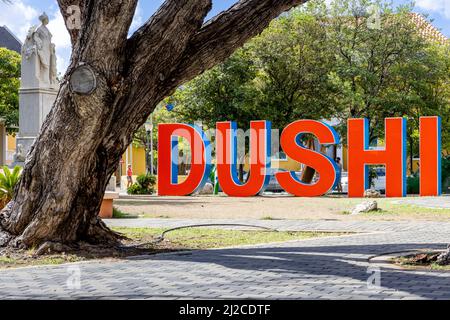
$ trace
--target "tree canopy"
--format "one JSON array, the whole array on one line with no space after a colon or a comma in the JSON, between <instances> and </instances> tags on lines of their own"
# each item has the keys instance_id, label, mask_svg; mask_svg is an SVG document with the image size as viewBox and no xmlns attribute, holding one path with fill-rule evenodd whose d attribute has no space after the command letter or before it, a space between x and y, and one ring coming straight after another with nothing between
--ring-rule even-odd
<instances>
[{"instance_id":1,"label":"tree canopy","mask_svg":"<svg viewBox=\"0 0 450 320\"><path fill-rule=\"evenodd\" d=\"M411 118L409 134L412 153L417 151L418 116L441 115L447 124L449 118L449 46L423 37L419 28L412 18L412 4L394 8L392 4L382 1L356 0L336 0L328 5L322 0L315 0L278 18L259 36L252 40L225 62L202 75L180 88L174 95L179 115L186 121L204 121L210 128L215 121L236 120L242 128L248 127L248 122L257 119L271 120L275 127L281 128L290 122L300 118L323 119L335 118L340 120L339 130L345 143L346 133L346 122L348 118L365 117L370 120L372 141L383 137L385 117L402 116ZM444 134L444 144L450 145L449 137Z\"/></svg>"}]
</instances>

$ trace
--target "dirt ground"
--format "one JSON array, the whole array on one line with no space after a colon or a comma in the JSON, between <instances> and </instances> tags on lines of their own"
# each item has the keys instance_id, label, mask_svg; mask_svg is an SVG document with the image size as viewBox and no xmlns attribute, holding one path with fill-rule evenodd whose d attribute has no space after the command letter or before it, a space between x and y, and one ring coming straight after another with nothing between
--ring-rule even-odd
<instances>
[{"instance_id":1,"label":"dirt ground","mask_svg":"<svg viewBox=\"0 0 450 320\"><path fill-rule=\"evenodd\" d=\"M369 200L367 199L351 199L343 197L299 198L281 195L247 198L234 198L223 196L167 197L151 197L144 199L121 199L115 202L115 207L124 213L138 217L157 218L239 219L301 219L362 220L419 220L450 221L450 209L431 209L405 204L398 203L400 199L385 198L377 199L380 211L368 214L354 216L349 214L356 205Z\"/></svg>"}]
</instances>

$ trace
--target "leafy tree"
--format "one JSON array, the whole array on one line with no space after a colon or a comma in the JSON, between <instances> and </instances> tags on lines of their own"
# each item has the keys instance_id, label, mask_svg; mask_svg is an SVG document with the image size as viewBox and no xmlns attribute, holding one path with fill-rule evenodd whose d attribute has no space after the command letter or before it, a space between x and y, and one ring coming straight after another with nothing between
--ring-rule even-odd
<instances>
[{"instance_id":1,"label":"leafy tree","mask_svg":"<svg viewBox=\"0 0 450 320\"><path fill-rule=\"evenodd\" d=\"M390 92L398 104L403 104L408 110L404 113L409 116L408 129L408 133L410 164L412 165L413 156L419 156L419 121L421 116L441 116L443 123L443 150L449 150L450 146L450 137L447 129L450 125L450 65L449 46L433 44L429 44L425 50L423 50L413 63L405 64L398 76L397 83L398 90Z\"/></svg>"},{"instance_id":2,"label":"leafy tree","mask_svg":"<svg viewBox=\"0 0 450 320\"><path fill-rule=\"evenodd\" d=\"M261 114L254 103L256 97L258 93L255 89L255 80L257 73L255 66L250 53L248 49L241 49L223 63L206 72L175 92L172 98L176 105L175 113L183 120L192 123L199 121L208 128L215 128L217 121L236 121L241 129L245 129L249 128L249 122L258 118Z\"/></svg>"},{"instance_id":3,"label":"leafy tree","mask_svg":"<svg viewBox=\"0 0 450 320\"><path fill-rule=\"evenodd\" d=\"M265 119L271 120L274 126L281 129L291 122L301 118L318 119L331 117L331 95L322 94L331 90L328 80L328 74L334 60L333 51L327 48L327 29L322 16L313 14L305 9L298 9L274 21L269 28L264 31L262 35L250 42L248 46L251 50L255 62L258 68L258 78L254 81L255 89L258 93L255 103Z\"/></svg>"},{"instance_id":4,"label":"leafy tree","mask_svg":"<svg viewBox=\"0 0 450 320\"><path fill-rule=\"evenodd\" d=\"M181 117L186 121L200 120L213 128L216 121L237 120L241 128L247 128L250 121L258 118L271 120L275 127L282 128L287 124L299 118L336 118L341 120L338 128L345 144L346 138L346 124L348 118L366 117L370 120L372 143L381 140L384 135L384 117L405 116L409 118L408 137L411 159L418 151L418 119L424 115L442 115L445 126L449 121L449 46L434 43L422 37L411 15L412 3L395 8L389 2L365 0L335 0L328 6L325 1L316 0L296 9L274 21L262 34L251 41L224 63L187 84L173 96L178 103ZM449 134L444 131L444 145L450 145Z\"/></svg>"},{"instance_id":5,"label":"leafy tree","mask_svg":"<svg viewBox=\"0 0 450 320\"><path fill-rule=\"evenodd\" d=\"M177 107L175 112L179 118L189 123L201 122L204 127L210 129L214 129L218 121L235 121L240 129L245 130L249 129L250 121L255 120L259 118L263 119L263 114L254 103L259 93L255 90L255 80L257 73L251 54L247 48L238 51L231 57L221 64L203 74L178 90L172 98ZM243 181L244 174L245 150L249 148L245 145L244 149L239 148L238 163L239 161L239 178ZM189 151L184 148L183 153L187 154Z\"/></svg>"},{"instance_id":6,"label":"leafy tree","mask_svg":"<svg viewBox=\"0 0 450 320\"><path fill-rule=\"evenodd\" d=\"M19 102L18 95L20 84L20 72L21 58L19 54L5 48L0 48L0 118L4 120L8 131L14 131L13 128L18 126Z\"/></svg>"},{"instance_id":7,"label":"leafy tree","mask_svg":"<svg viewBox=\"0 0 450 320\"><path fill-rule=\"evenodd\" d=\"M330 100L321 94L328 88L328 74L334 55L325 50L326 30L319 18L302 10L295 10L276 20L260 35L246 45L223 63L193 80L175 92L173 98L177 105L177 112L182 119L189 122L202 121L208 128L214 128L217 121L237 121L239 128L247 129L251 120L263 119L272 121L274 128L281 128L300 117L319 119L330 115Z\"/></svg>"}]
</instances>

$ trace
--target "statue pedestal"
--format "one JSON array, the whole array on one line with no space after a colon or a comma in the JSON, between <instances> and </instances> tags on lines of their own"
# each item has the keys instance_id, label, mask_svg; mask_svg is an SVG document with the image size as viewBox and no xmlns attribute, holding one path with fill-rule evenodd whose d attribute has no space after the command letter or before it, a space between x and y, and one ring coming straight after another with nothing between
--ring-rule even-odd
<instances>
[{"instance_id":1,"label":"statue pedestal","mask_svg":"<svg viewBox=\"0 0 450 320\"><path fill-rule=\"evenodd\" d=\"M56 99L58 93L58 89L44 88L29 89L22 88L19 92L19 131L16 142L17 146L16 154L14 164L23 166L26 156L35 140L39 134L41 127L52 107Z\"/></svg>"},{"instance_id":2,"label":"statue pedestal","mask_svg":"<svg viewBox=\"0 0 450 320\"><path fill-rule=\"evenodd\" d=\"M16 139L16 154L14 158L14 165L24 165L27 156L35 140L38 136L42 125L54 104L59 90L59 86L57 77L55 45L51 41L53 37L47 27L50 19L44 12L39 18L41 25L37 28L32 26L28 33L22 49L21 82L21 87L19 91L19 132Z\"/></svg>"}]
</instances>

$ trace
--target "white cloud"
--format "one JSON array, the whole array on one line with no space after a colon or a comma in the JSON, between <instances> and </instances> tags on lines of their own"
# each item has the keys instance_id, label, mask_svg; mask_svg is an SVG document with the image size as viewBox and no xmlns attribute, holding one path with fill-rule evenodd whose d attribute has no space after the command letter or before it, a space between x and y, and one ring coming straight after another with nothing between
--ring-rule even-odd
<instances>
[{"instance_id":1,"label":"white cloud","mask_svg":"<svg viewBox=\"0 0 450 320\"><path fill-rule=\"evenodd\" d=\"M135 31L140 27L142 26L144 18L143 17L143 13L140 4L138 4L132 23L130 27L130 32L128 33L132 34Z\"/></svg>"},{"instance_id":2,"label":"white cloud","mask_svg":"<svg viewBox=\"0 0 450 320\"><path fill-rule=\"evenodd\" d=\"M34 25L39 25L38 17L42 13L33 7L24 3L22 0L14 0L9 5L0 1L0 25L6 25L15 35L19 39L23 42L25 39L29 28ZM53 35L53 42L55 43L58 63L58 72L64 73L67 67L70 58L71 46L70 37L66 29L64 20L57 7L53 6L53 12L49 14L50 19L49 28L50 31Z\"/></svg>"},{"instance_id":3,"label":"white cloud","mask_svg":"<svg viewBox=\"0 0 450 320\"><path fill-rule=\"evenodd\" d=\"M416 0L416 6L422 9L434 12L437 12L450 19L450 0Z\"/></svg>"},{"instance_id":4,"label":"white cloud","mask_svg":"<svg viewBox=\"0 0 450 320\"><path fill-rule=\"evenodd\" d=\"M58 72L64 74L68 66L70 58L71 50L71 41L70 36L66 28L65 22L59 10L57 8L51 16L50 21L48 27L53 36L52 40L56 47L57 61Z\"/></svg>"},{"instance_id":5,"label":"white cloud","mask_svg":"<svg viewBox=\"0 0 450 320\"><path fill-rule=\"evenodd\" d=\"M22 0L16 0L9 4L0 2L0 25L6 25L22 42L26 39L27 32L32 25L36 23L36 17L40 14L37 10L30 6L25 4Z\"/></svg>"}]
</instances>

